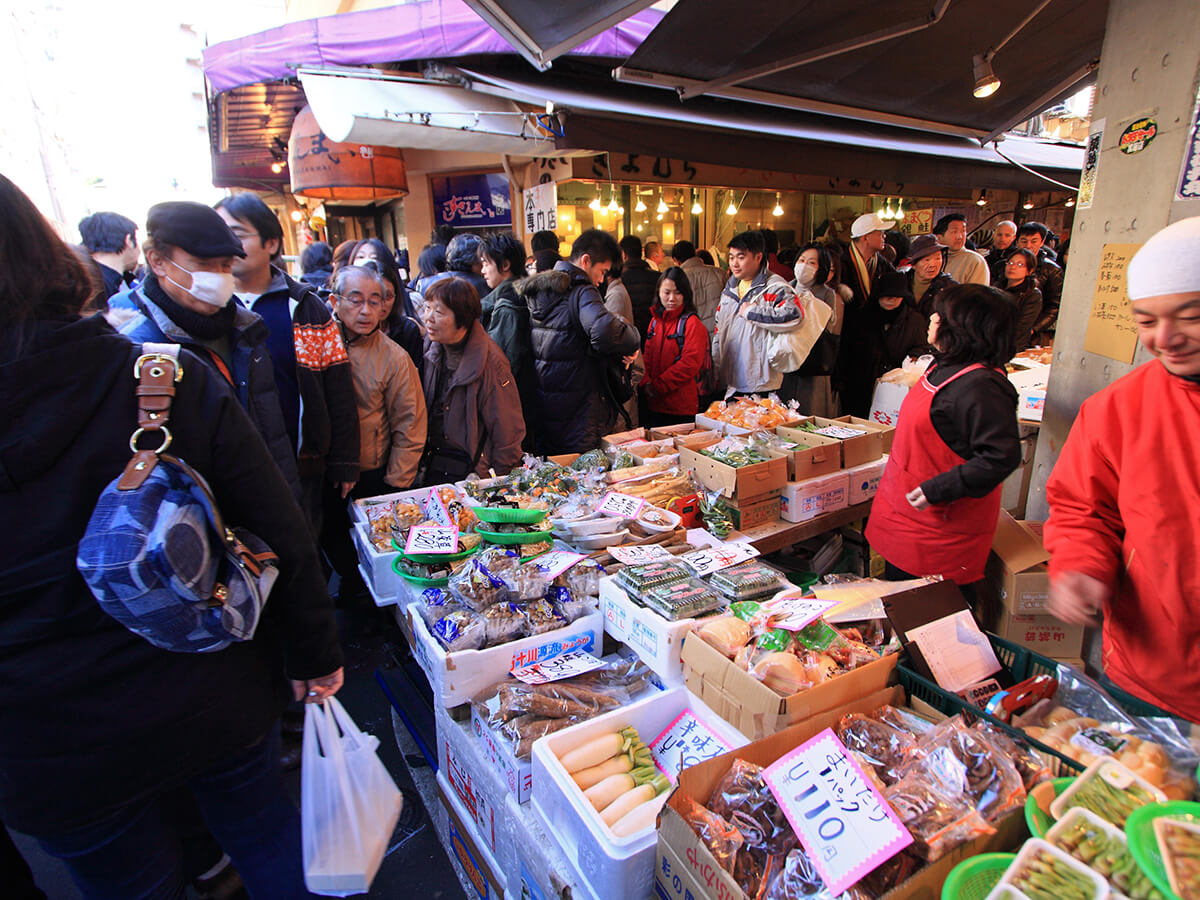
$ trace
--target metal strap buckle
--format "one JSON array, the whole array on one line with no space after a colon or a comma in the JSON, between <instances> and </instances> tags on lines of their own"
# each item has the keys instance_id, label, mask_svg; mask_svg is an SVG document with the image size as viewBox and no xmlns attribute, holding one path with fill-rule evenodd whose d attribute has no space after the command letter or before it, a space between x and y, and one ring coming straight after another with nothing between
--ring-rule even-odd
<instances>
[{"instance_id":1,"label":"metal strap buckle","mask_svg":"<svg viewBox=\"0 0 1200 900\"><path fill-rule=\"evenodd\" d=\"M177 359L168 355L159 353L147 353L138 357L134 364L134 375L135 379L140 379L142 365L150 362L161 363L168 363L175 367L175 375L173 380L177 383L181 381L183 376L183 367L181 362Z\"/></svg>"},{"instance_id":2,"label":"metal strap buckle","mask_svg":"<svg viewBox=\"0 0 1200 900\"><path fill-rule=\"evenodd\" d=\"M163 438L162 443L159 448L153 451L157 455L161 454L169 448L173 439L171 434L168 428L164 426L160 429L154 429L161 431ZM135 453L139 452L137 445L138 440L143 434L147 433L147 429L140 427L135 430L130 439L129 444L131 451Z\"/></svg>"}]
</instances>

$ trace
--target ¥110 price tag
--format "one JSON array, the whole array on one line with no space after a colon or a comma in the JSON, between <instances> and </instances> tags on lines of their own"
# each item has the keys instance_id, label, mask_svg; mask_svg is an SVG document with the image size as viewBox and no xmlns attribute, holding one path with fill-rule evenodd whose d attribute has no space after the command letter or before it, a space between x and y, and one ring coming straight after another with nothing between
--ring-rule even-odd
<instances>
[{"instance_id":1,"label":"\u00a5110 price tag","mask_svg":"<svg viewBox=\"0 0 1200 900\"><path fill-rule=\"evenodd\" d=\"M764 771L764 779L812 861L816 866L830 894L836 897L913 842L913 838L831 729L825 730L779 759Z\"/></svg>"},{"instance_id":2,"label":"\u00a5110 price tag","mask_svg":"<svg viewBox=\"0 0 1200 900\"><path fill-rule=\"evenodd\" d=\"M716 735L689 709L684 709L649 745L656 766L672 784L677 783L679 773L684 769L726 752L732 748Z\"/></svg>"},{"instance_id":3,"label":"\u00a5110 price tag","mask_svg":"<svg viewBox=\"0 0 1200 900\"><path fill-rule=\"evenodd\" d=\"M581 560L585 558L585 554L562 550L552 550L524 564L528 567L542 572L551 578L555 578L562 574Z\"/></svg>"},{"instance_id":4,"label":"\u00a5110 price tag","mask_svg":"<svg viewBox=\"0 0 1200 900\"><path fill-rule=\"evenodd\" d=\"M597 512L614 517L635 518L645 503L644 499L616 492L608 492L604 497L597 508Z\"/></svg>"},{"instance_id":5,"label":"\u00a5110 price tag","mask_svg":"<svg viewBox=\"0 0 1200 900\"><path fill-rule=\"evenodd\" d=\"M659 544L647 544L646 545L618 546L607 548L607 552L617 560L626 565L636 565L660 560L673 558L671 553Z\"/></svg>"},{"instance_id":6,"label":"\u00a5110 price tag","mask_svg":"<svg viewBox=\"0 0 1200 900\"><path fill-rule=\"evenodd\" d=\"M520 681L533 685L544 684L585 673L604 666L604 661L584 651L572 651L547 660L511 670L511 674Z\"/></svg>"},{"instance_id":7,"label":"\u00a5110 price tag","mask_svg":"<svg viewBox=\"0 0 1200 900\"><path fill-rule=\"evenodd\" d=\"M457 527L433 526L414 526L410 529L404 552L409 555L432 554L453 554L458 552L459 533Z\"/></svg>"}]
</instances>

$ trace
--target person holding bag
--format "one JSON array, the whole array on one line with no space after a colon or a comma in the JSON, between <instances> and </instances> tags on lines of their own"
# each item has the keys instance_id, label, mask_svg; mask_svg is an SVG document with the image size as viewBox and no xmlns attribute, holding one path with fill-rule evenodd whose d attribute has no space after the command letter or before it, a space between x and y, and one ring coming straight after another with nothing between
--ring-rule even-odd
<instances>
[{"instance_id":1,"label":"person holding bag","mask_svg":"<svg viewBox=\"0 0 1200 900\"><path fill-rule=\"evenodd\" d=\"M342 652L311 534L295 498L230 386L195 354L179 352L180 378L171 380L169 435L140 436L148 457L130 460L130 436L140 425L134 371L143 350L112 330L100 316L79 317L92 288L79 262L25 195L0 175L0 375L0 516L13 526L0 554L0 703L5 723L0 735L0 821L37 839L48 853L63 860L85 898L183 896L179 837L165 813L169 792L187 788L254 897L309 897L303 881L300 816L288 797L278 768L278 718L290 694L316 703L333 695L342 684ZM103 611L75 566L79 545L105 484L155 455L153 449L168 450L206 480L225 520L259 537L278 559L278 574L254 636L205 653L169 652L134 633Z\"/></svg>"}]
</instances>

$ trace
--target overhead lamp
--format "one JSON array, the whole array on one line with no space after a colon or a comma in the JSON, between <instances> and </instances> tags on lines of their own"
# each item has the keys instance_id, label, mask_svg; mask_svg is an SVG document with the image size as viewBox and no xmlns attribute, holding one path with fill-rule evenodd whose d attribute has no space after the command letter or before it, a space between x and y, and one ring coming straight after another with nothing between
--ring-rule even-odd
<instances>
[{"instance_id":1,"label":"overhead lamp","mask_svg":"<svg viewBox=\"0 0 1200 900\"><path fill-rule=\"evenodd\" d=\"M776 203L772 213L773 216L778 217L784 215L784 210L781 205L781 197L779 191L776 194Z\"/></svg>"},{"instance_id":2,"label":"overhead lamp","mask_svg":"<svg viewBox=\"0 0 1200 900\"><path fill-rule=\"evenodd\" d=\"M300 210L293 210L290 215L292 221L298 223L302 221L304 217L304 213Z\"/></svg>"},{"instance_id":3,"label":"overhead lamp","mask_svg":"<svg viewBox=\"0 0 1200 900\"><path fill-rule=\"evenodd\" d=\"M1065 201L1064 206L1068 208L1075 206L1076 202L1075 198L1069 198Z\"/></svg>"},{"instance_id":4,"label":"overhead lamp","mask_svg":"<svg viewBox=\"0 0 1200 900\"><path fill-rule=\"evenodd\" d=\"M898 221L904 219L905 215L902 206L902 198L898 198L896 210L894 214L894 219Z\"/></svg>"},{"instance_id":5,"label":"overhead lamp","mask_svg":"<svg viewBox=\"0 0 1200 900\"><path fill-rule=\"evenodd\" d=\"M1022 208L1025 210L1031 210L1034 208L1034 204L1032 200L1026 200Z\"/></svg>"},{"instance_id":6,"label":"overhead lamp","mask_svg":"<svg viewBox=\"0 0 1200 900\"><path fill-rule=\"evenodd\" d=\"M987 205L986 193L986 189L981 189L980 194L977 200L976 199L976 204L981 207Z\"/></svg>"},{"instance_id":7,"label":"overhead lamp","mask_svg":"<svg viewBox=\"0 0 1200 900\"><path fill-rule=\"evenodd\" d=\"M622 206L618 206L617 213L620 215L624 215L626 209Z\"/></svg>"},{"instance_id":8,"label":"overhead lamp","mask_svg":"<svg viewBox=\"0 0 1200 900\"><path fill-rule=\"evenodd\" d=\"M973 58L974 85L973 92L974 97L980 99L988 97L995 93L1000 86L1001 82L995 74L991 64L991 51L987 55L975 54Z\"/></svg>"},{"instance_id":9,"label":"overhead lamp","mask_svg":"<svg viewBox=\"0 0 1200 900\"><path fill-rule=\"evenodd\" d=\"M664 199L662 195L660 194L659 202L656 208L656 213L661 214L665 214L669 212L669 208Z\"/></svg>"},{"instance_id":10,"label":"overhead lamp","mask_svg":"<svg viewBox=\"0 0 1200 900\"><path fill-rule=\"evenodd\" d=\"M602 211L602 205L599 189L597 189L596 195L588 205L589 208L595 211Z\"/></svg>"},{"instance_id":11,"label":"overhead lamp","mask_svg":"<svg viewBox=\"0 0 1200 900\"><path fill-rule=\"evenodd\" d=\"M894 219L894 215L891 209L890 202L890 198L887 198L885 202L885 206L881 209L877 215L881 220L890 221Z\"/></svg>"},{"instance_id":12,"label":"overhead lamp","mask_svg":"<svg viewBox=\"0 0 1200 900\"><path fill-rule=\"evenodd\" d=\"M738 211L737 206L735 205L731 192L729 202L725 212L728 215L736 215Z\"/></svg>"},{"instance_id":13,"label":"overhead lamp","mask_svg":"<svg viewBox=\"0 0 1200 900\"><path fill-rule=\"evenodd\" d=\"M643 230L643 226L639 223L636 227L637 232L642 232Z\"/></svg>"},{"instance_id":14,"label":"overhead lamp","mask_svg":"<svg viewBox=\"0 0 1200 900\"><path fill-rule=\"evenodd\" d=\"M639 193L638 197L637 202L634 208L634 212L645 212L647 208Z\"/></svg>"},{"instance_id":15,"label":"overhead lamp","mask_svg":"<svg viewBox=\"0 0 1200 900\"><path fill-rule=\"evenodd\" d=\"M274 161L270 167L272 172L276 174L280 174L283 170L285 164L280 161Z\"/></svg>"},{"instance_id":16,"label":"overhead lamp","mask_svg":"<svg viewBox=\"0 0 1200 900\"><path fill-rule=\"evenodd\" d=\"M610 186L610 200L607 206L607 210L614 213L619 212L620 206L615 197L614 189Z\"/></svg>"},{"instance_id":17,"label":"overhead lamp","mask_svg":"<svg viewBox=\"0 0 1200 900\"><path fill-rule=\"evenodd\" d=\"M659 213L655 216L657 221L662 221L665 214Z\"/></svg>"},{"instance_id":18,"label":"overhead lamp","mask_svg":"<svg viewBox=\"0 0 1200 900\"><path fill-rule=\"evenodd\" d=\"M693 203L690 211L692 215L701 215L704 211L702 206L697 196Z\"/></svg>"}]
</instances>

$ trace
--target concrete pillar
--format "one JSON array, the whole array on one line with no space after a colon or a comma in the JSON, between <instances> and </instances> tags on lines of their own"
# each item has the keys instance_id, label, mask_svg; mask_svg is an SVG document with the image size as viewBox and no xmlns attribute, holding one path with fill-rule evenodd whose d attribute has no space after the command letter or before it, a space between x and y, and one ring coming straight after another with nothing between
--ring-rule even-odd
<instances>
[{"instance_id":1,"label":"concrete pillar","mask_svg":"<svg viewBox=\"0 0 1200 900\"><path fill-rule=\"evenodd\" d=\"M1110 0L1092 120L1106 119L1092 207L1076 211L1044 418L1037 446L1027 514L1031 520L1044 520L1048 514L1044 487L1082 401L1150 358L1139 345L1133 366L1085 351L1084 346L1095 282L1104 243L1142 243L1166 225L1185 217L1200 215L1200 200L1174 200L1200 76L1200 4L1193 0ZM1116 145L1124 126L1143 115L1156 118L1158 133L1152 143L1139 153L1126 156Z\"/></svg>"}]
</instances>

